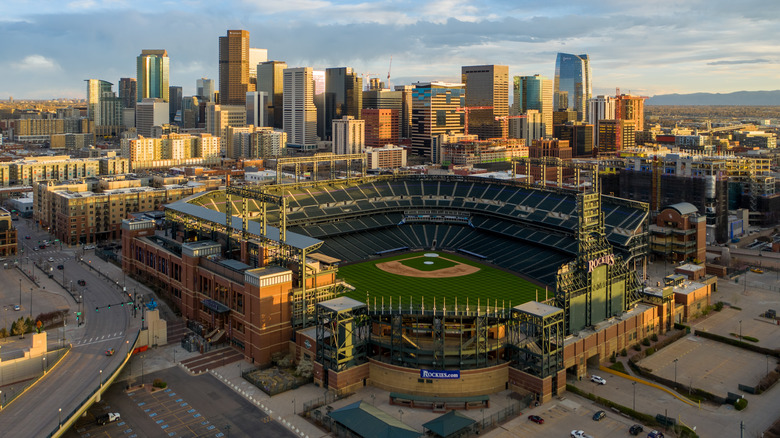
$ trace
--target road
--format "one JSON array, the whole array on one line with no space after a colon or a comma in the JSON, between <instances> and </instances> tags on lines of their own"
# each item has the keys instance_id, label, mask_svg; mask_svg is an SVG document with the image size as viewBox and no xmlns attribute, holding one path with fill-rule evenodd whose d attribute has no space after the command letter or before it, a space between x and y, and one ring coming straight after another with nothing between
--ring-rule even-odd
<instances>
[{"instance_id":1,"label":"road","mask_svg":"<svg viewBox=\"0 0 780 438\"><path fill-rule=\"evenodd\" d=\"M52 265L63 264L64 270L53 270L53 275L63 276L69 287L72 280L75 285L82 278L87 284L75 291L83 297L85 323L79 327L75 325L75 318L69 318L70 322L66 336L73 345L72 351L39 382L0 413L0 428L4 436L27 437L47 436L57 428L61 413L63 419L80 406L121 363L140 326L140 318L133 318L130 306L118 306L124 299L121 289L76 260L76 253L81 250L55 247L34 251L34 246L41 240L50 238L45 232L32 229L26 220L15 221L18 230L21 259L32 254L32 260L54 258ZM28 297L23 295L23 301L30 297L31 309L23 303L22 314L29 312L35 315L39 313L35 311L41 292L54 293L66 296L71 307L70 315L77 311L77 305L64 289L37 268L33 268L22 266L25 271L32 269L40 288ZM113 347L117 353L109 358L103 353ZM49 335L49 345L56 344L58 340ZM45 305L41 304L37 307L43 309ZM4 347L3 354L8 353Z\"/></svg>"}]
</instances>

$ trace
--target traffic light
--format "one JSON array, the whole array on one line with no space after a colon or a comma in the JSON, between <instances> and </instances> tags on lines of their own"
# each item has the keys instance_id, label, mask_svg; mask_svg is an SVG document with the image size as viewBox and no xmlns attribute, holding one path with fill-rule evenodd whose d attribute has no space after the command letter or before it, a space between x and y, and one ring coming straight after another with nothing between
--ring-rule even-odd
<instances>
[{"instance_id":1,"label":"traffic light","mask_svg":"<svg viewBox=\"0 0 780 438\"><path fill-rule=\"evenodd\" d=\"M95 311L96 310L97 313L99 311L99 307L96 307Z\"/></svg>"},{"instance_id":2,"label":"traffic light","mask_svg":"<svg viewBox=\"0 0 780 438\"><path fill-rule=\"evenodd\" d=\"M111 307L110 303L108 306L108 309L112 308Z\"/></svg>"}]
</instances>

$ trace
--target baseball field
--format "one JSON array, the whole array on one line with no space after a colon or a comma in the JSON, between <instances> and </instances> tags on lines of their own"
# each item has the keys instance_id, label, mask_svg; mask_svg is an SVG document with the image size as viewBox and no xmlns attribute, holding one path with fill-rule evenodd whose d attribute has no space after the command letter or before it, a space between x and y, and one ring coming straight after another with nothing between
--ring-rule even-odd
<instances>
[{"instance_id":1,"label":"baseball field","mask_svg":"<svg viewBox=\"0 0 780 438\"><path fill-rule=\"evenodd\" d=\"M449 309L457 302L459 307L464 307L468 301L470 307L475 310L478 300L483 307L489 299L490 306L509 307L536 299L537 290L540 300L544 300L544 289L513 274L449 253L430 251L409 253L339 267L339 276L354 287L355 291L348 291L345 295L365 303L368 291L369 305L373 306L375 298L378 307L384 297L385 306L389 306L392 297L393 307L397 308L400 296L402 308L408 309L411 299L413 307L418 308L424 298L426 308L432 308L435 296L437 308L441 308L444 301Z\"/></svg>"}]
</instances>

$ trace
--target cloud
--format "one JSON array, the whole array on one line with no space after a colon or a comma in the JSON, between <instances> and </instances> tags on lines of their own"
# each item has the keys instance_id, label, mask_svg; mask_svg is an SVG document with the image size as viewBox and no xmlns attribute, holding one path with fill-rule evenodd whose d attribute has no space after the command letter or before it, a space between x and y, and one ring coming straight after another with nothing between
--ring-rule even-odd
<instances>
[{"instance_id":1,"label":"cloud","mask_svg":"<svg viewBox=\"0 0 780 438\"><path fill-rule=\"evenodd\" d=\"M19 62L13 63L11 64L15 69L24 71L59 70L60 68L56 61L37 54L35 55L29 55Z\"/></svg>"},{"instance_id":2,"label":"cloud","mask_svg":"<svg viewBox=\"0 0 780 438\"><path fill-rule=\"evenodd\" d=\"M770 61L766 59L754 59L750 60L722 60L718 61L708 62L707 65L729 65L750 64L769 63Z\"/></svg>"}]
</instances>

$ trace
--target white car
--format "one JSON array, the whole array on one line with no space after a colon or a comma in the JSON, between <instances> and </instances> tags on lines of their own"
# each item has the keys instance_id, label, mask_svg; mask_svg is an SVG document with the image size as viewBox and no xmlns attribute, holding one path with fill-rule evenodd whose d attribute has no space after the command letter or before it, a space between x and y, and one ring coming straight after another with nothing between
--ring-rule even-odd
<instances>
[{"instance_id":1,"label":"white car","mask_svg":"<svg viewBox=\"0 0 780 438\"><path fill-rule=\"evenodd\" d=\"M596 375L592 375L590 379L593 382L602 385L604 385L608 382L603 378L601 377Z\"/></svg>"},{"instance_id":2,"label":"white car","mask_svg":"<svg viewBox=\"0 0 780 438\"><path fill-rule=\"evenodd\" d=\"M590 436L586 434L585 433L583 430L575 430L571 431L571 438L590 438Z\"/></svg>"},{"instance_id":3,"label":"white car","mask_svg":"<svg viewBox=\"0 0 780 438\"><path fill-rule=\"evenodd\" d=\"M54 262L54 258L53 257L49 257L48 260L50 262Z\"/></svg>"}]
</instances>

